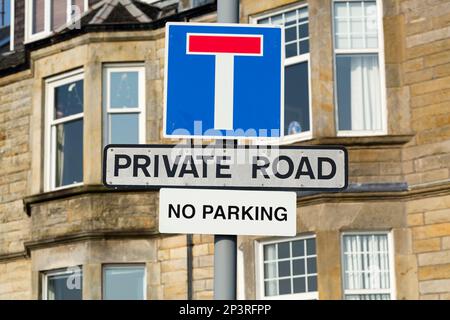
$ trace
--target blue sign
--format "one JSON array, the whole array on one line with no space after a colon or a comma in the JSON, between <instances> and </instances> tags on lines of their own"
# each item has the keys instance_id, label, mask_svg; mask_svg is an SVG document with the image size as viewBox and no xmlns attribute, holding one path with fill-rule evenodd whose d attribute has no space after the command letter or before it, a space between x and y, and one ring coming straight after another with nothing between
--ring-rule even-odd
<instances>
[{"instance_id":1,"label":"blue sign","mask_svg":"<svg viewBox=\"0 0 450 320\"><path fill-rule=\"evenodd\" d=\"M249 139L266 137L271 138L278 138L284 134L283 87L283 70L283 32L280 26L263 26L255 25L168 23L166 27L166 42L164 132L164 137L181 138Z\"/></svg>"}]
</instances>

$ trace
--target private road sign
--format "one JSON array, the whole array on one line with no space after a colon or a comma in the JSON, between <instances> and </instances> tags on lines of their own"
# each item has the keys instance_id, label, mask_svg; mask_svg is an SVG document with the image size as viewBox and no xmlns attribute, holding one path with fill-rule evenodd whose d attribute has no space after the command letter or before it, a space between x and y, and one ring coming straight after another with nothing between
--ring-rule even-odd
<instances>
[{"instance_id":1,"label":"private road sign","mask_svg":"<svg viewBox=\"0 0 450 320\"><path fill-rule=\"evenodd\" d=\"M216 145L199 145L195 146L171 145L109 145L104 149L103 179L106 186L119 189L130 188L140 188L157 189L166 187L236 189L257 189L294 191L303 190L316 190L337 191L346 188L348 159L346 150L342 147L308 146L301 147L293 146L237 146L224 148Z\"/></svg>"}]
</instances>

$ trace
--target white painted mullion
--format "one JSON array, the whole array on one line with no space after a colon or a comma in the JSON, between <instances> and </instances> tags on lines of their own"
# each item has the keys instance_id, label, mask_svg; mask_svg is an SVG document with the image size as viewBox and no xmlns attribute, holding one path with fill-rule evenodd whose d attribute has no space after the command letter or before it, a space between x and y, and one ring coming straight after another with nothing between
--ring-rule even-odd
<instances>
[{"instance_id":1,"label":"white painted mullion","mask_svg":"<svg viewBox=\"0 0 450 320\"><path fill-rule=\"evenodd\" d=\"M84 111L76 114L64 117L59 119L51 120L51 125L56 125L72 121L82 118L83 118Z\"/></svg>"},{"instance_id":2,"label":"white painted mullion","mask_svg":"<svg viewBox=\"0 0 450 320\"><path fill-rule=\"evenodd\" d=\"M53 0L45 0L45 6L44 23L45 27L44 28L45 33L50 33L52 28L51 27L52 14L51 11L51 1Z\"/></svg>"},{"instance_id":3,"label":"white painted mullion","mask_svg":"<svg viewBox=\"0 0 450 320\"><path fill-rule=\"evenodd\" d=\"M139 84L138 95L139 108L140 110L138 115L139 131L139 143L144 144L146 141L146 98L145 75L145 69L144 67L140 67L138 71L138 86Z\"/></svg>"},{"instance_id":4,"label":"white painted mullion","mask_svg":"<svg viewBox=\"0 0 450 320\"><path fill-rule=\"evenodd\" d=\"M15 46L14 47L15 31L15 0L11 0L10 3L10 51L13 51Z\"/></svg>"}]
</instances>

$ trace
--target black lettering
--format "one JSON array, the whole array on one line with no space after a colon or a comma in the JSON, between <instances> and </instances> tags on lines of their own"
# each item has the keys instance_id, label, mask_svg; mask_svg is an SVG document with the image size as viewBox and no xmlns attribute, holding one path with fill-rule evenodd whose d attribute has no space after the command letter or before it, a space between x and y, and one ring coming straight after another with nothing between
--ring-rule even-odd
<instances>
[{"instance_id":1,"label":"black lettering","mask_svg":"<svg viewBox=\"0 0 450 320\"><path fill-rule=\"evenodd\" d=\"M222 170L228 170L230 169L230 165L226 164L221 164L221 160L230 160L230 157L228 156L221 156L223 157L218 157L216 165L216 178L231 178L231 174L229 173L222 173Z\"/></svg>"},{"instance_id":2,"label":"black lettering","mask_svg":"<svg viewBox=\"0 0 450 320\"><path fill-rule=\"evenodd\" d=\"M146 177L150 177L150 175L147 169L147 168L150 164L150 157L149 157L145 155L134 155L133 158L133 177L137 177L138 175L138 171L140 168ZM144 160L144 163L139 164L139 160Z\"/></svg>"},{"instance_id":3,"label":"black lettering","mask_svg":"<svg viewBox=\"0 0 450 320\"><path fill-rule=\"evenodd\" d=\"M239 220L239 214L238 216L239 211L239 207L237 206L229 206L228 209L228 219L232 220L231 215L234 215L236 220Z\"/></svg>"},{"instance_id":4,"label":"black lettering","mask_svg":"<svg viewBox=\"0 0 450 320\"><path fill-rule=\"evenodd\" d=\"M185 218L190 219L195 215L195 209L193 205L187 204L189 205L185 205L182 210L182 213ZM191 213L189 214L188 215L187 209L190 209Z\"/></svg>"},{"instance_id":5,"label":"black lettering","mask_svg":"<svg viewBox=\"0 0 450 320\"><path fill-rule=\"evenodd\" d=\"M336 172L336 163L331 158L325 157L318 157L318 179L325 180L329 180L333 178L335 176ZM331 166L331 170L330 174L326 175L323 175L323 163L325 163L325 162L329 163Z\"/></svg>"},{"instance_id":6,"label":"black lettering","mask_svg":"<svg viewBox=\"0 0 450 320\"><path fill-rule=\"evenodd\" d=\"M215 219L217 219L218 216L223 217L221 218L225 220L226 218L224 210L222 206L218 206L218 207L215 213L214 218Z\"/></svg>"},{"instance_id":7,"label":"black lettering","mask_svg":"<svg viewBox=\"0 0 450 320\"><path fill-rule=\"evenodd\" d=\"M205 219L207 214L212 214L213 212L213 206L209 205L204 205L203 208L203 219Z\"/></svg>"},{"instance_id":8,"label":"black lettering","mask_svg":"<svg viewBox=\"0 0 450 320\"><path fill-rule=\"evenodd\" d=\"M243 206L242 209L242 220L245 220L246 215L247 216L249 220L254 220L250 213L249 213L253 207L254 206L251 206L247 208Z\"/></svg>"},{"instance_id":9,"label":"black lettering","mask_svg":"<svg viewBox=\"0 0 450 320\"><path fill-rule=\"evenodd\" d=\"M261 172L264 177L264 178L269 179L269 175L267 174L266 169L269 167L270 163L269 159L267 157L259 156L255 156L257 157L253 157L252 172L252 177L253 179L257 178L257 174L258 170L261 171ZM265 161L264 162L264 164L260 165L257 162L261 160Z\"/></svg>"},{"instance_id":10,"label":"black lettering","mask_svg":"<svg viewBox=\"0 0 450 320\"><path fill-rule=\"evenodd\" d=\"M273 165L274 170L274 174L277 178L284 179L289 178L292 174L294 170L294 166L293 162L290 157L286 156L280 156L274 160ZM288 165L288 169L286 173L285 174L281 174L278 170L279 169L278 166L280 161L285 161L287 164Z\"/></svg>"},{"instance_id":11,"label":"black lettering","mask_svg":"<svg viewBox=\"0 0 450 320\"><path fill-rule=\"evenodd\" d=\"M311 178L309 179L313 179L315 178L314 175L311 165L307 157L302 157L300 161L299 167L297 172L295 178L298 179L303 175L307 175ZM306 171L303 171L303 166L306 166Z\"/></svg>"},{"instance_id":12,"label":"black lettering","mask_svg":"<svg viewBox=\"0 0 450 320\"><path fill-rule=\"evenodd\" d=\"M209 160L213 160L214 156L210 155L208 156L197 156L198 161L199 160L202 160L203 164L202 169L202 177L205 178L207 177L207 161Z\"/></svg>"},{"instance_id":13,"label":"black lettering","mask_svg":"<svg viewBox=\"0 0 450 320\"><path fill-rule=\"evenodd\" d=\"M117 177L120 169L124 169L129 167L131 164L131 159L128 155L122 154L117 154L115 155L114 170L114 176ZM126 163L120 164L120 160L124 158L125 162Z\"/></svg>"},{"instance_id":14,"label":"black lettering","mask_svg":"<svg viewBox=\"0 0 450 320\"><path fill-rule=\"evenodd\" d=\"M199 178L198 173L193 160L192 156L186 156L181 168L180 171L179 177L181 178L185 176L184 175L188 174L192 174L195 178ZM190 165L190 169L187 169L187 166Z\"/></svg>"},{"instance_id":15,"label":"black lettering","mask_svg":"<svg viewBox=\"0 0 450 320\"><path fill-rule=\"evenodd\" d=\"M287 209L283 207L279 207L275 209L275 219L279 221L287 221ZM280 212L281 210L281 214Z\"/></svg>"},{"instance_id":16,"label":"black lettering","mask_svg":"<svg viewBox=\"0 0 450 320\"><path fill-rule=\"evenodd\" d=\"M168 177L174 177L177 170L179 161L181 157L180 155L177 155L174 163L172 167L170 167L169 159L170 158L166 155L161 156L163 157L164 164L167 174Z\"/></svg>"}]
</instances>

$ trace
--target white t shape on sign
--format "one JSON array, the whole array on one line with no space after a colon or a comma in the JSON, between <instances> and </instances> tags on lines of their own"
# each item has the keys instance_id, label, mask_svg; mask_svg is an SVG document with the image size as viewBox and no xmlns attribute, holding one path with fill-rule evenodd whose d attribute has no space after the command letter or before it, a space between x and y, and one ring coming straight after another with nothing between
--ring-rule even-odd
<instances>
[{"instance_id":1,"label":"white t shape on sign","mask_svg":"<svg viewBox=\"0 0 450 320\"><path fill-rule=\"evenodd\" d=\"M215 71L214 116L214 129L219 130L233 130L234 89L234 56L263 56L263 35L221 34L207 34L187 33L187 54L206 55L215 55Z\"/></svg>"}]
</instances>

